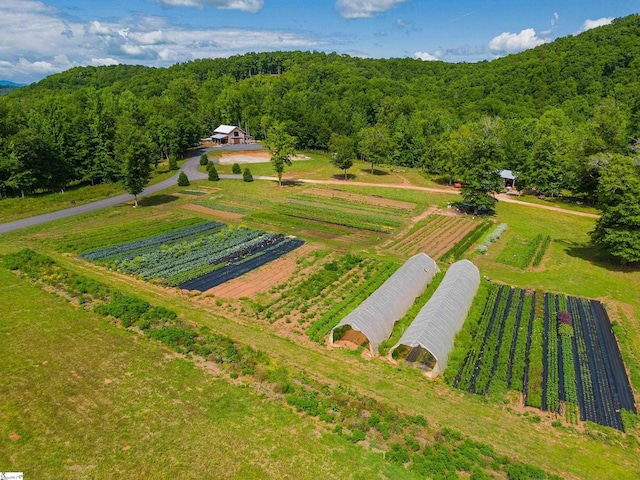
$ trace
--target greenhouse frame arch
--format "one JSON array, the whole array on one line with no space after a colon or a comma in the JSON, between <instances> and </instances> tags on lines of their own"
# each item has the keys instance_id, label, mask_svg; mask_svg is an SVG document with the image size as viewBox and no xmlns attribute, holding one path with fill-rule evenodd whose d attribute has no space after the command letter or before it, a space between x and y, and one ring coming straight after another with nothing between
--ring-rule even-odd
<instances>
[{"instance_id":1,"label":"greenhouse frame arch","mask_svg":"<svg viewBox=\"0 0 640 480\"><path fill-rule=\"evenodd\" d=\"M453 348L455 335L462 327L480 284L480 274L476 266L468 260L462 260L451 265L438 288L430 299L420 311L414 320L404 333L396 345L391 348L388 355L391 361L394 350L401 345L412 347L420 346L428 351L437 360L431 372L437 375L445 370L450 352Z\"/></svg>"},{"instance_id":2,"label":"greenhouse frame arch","mask_svg":"<svg viewBox=\"0 0 640 480\"><path fill-rule=\"evenodd\" d=\"M402 318L413 304L416 298L423 293L427 285L439 270L435 261L423 252L411 257L373 293L354 310L337 324L330 332L330 344L334 344L334 331L339 328L348 325L354 330L361 332L369 341L369 345L372 355L376 354L379 344L390 336L395 322Z\"/></svg>"}]
</instances>

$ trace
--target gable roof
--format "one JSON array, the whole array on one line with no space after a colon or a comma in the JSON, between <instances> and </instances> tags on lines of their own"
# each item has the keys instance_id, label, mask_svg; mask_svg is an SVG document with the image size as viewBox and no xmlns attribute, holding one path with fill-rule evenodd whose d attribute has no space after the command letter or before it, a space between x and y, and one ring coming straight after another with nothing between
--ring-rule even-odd
<instances>
[{"instance_id":1,"label":"gable roof","mask_svg":"<svg viewBox=\"0 0 640 480\"><path fill-rule=\"evenodd\" d=\"M238 126L228 125L223 124L214 130L214 133L219 134L228 134L232 132L233 130L237 129L243 131Z\"/></svg>"}]
</instances>

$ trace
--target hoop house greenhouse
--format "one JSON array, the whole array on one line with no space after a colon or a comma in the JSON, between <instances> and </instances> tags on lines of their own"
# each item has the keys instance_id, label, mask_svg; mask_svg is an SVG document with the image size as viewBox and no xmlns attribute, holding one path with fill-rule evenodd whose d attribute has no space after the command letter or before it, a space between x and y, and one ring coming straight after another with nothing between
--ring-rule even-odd
<instances>
[{"instance_id":1,"label":"hoop house greenhouse","mask_svg":"<svg viewBox=\"0 0 640 480\"><path fill-rule=\"evenodd\" d=\"M476 266L468 260L462 260L451 265L441 283L431 298L420 311L398 342L389 352L390 360L395 349L401 345L424 348L433 356L436 361L432 371L435 375L445 370L449 354L453 348L455 335L461 329L478 289L480 282L480 275Z\"/></svg>"},{"instance_id":2,"label":"hoop house greenhouse","mask_svg":"<svg viewBox=\"0 0 640 480\"><path fill-rule=\"evenodd\" d=\"M368 339L371 353L375 354L380 343L389 337L392 331L394 323L403 316L413 304L415 300L425 289L427 285L439 270L434 260L423 252L412 257L390 277L372 294L332 329L330 336L330 344L334 343L334 332L341 327L349 326L354 330L361 332Z\"/></svg>"}]
</instances>

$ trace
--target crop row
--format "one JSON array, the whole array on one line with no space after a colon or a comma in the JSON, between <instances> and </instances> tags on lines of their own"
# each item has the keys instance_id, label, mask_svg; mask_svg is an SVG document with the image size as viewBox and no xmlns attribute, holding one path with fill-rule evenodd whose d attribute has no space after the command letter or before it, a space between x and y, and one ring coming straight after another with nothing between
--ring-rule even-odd
<instances>
[{"instance_id":1,"label":"crop row","mask_svg":"<svg viewBox=\"0 0 640 480\"><path fill-rule=\"evenodd\" d=\"M239 258L233 262L228 263L213 272L189 280L178 285L182 289L204 291L236 278L280 257L301 246L305 242L293 237L285 237L279 236L273 241L261 246L243 258Z\"/></svg>"},{"instance_id":2,"label":"crop row","mask_svg":"<svg viewBox=\"0 0 640 480\"><path fill-rule=\"evenodd\" d=\"M509 388L523 393L526 405L560 413L563 403L567 422L577 423L579 406L580 419L619 429L623 428L620 412L622 408L635 413L632 392L606 311L599 302L553 294L529 295L518 289L503 287L492 287L465 360L454 381L454 386L478 394L490 393L494 398Z\"/></svg>"},{"instance_id":3,"label":"crop row","mask_svg":"<svg viewBox=\"0 0 640 480\"><path fill-rule=\"evenodd\" d=\"M482 222L469 232L448 251L442 255L442 259L450 259L453 261L459 260L466 251L483 235L489 230L493 224L492 222Z\"/></svg>"},{"instance_id":4,"label":"crop row","mask_svg":"<svg viewBox=\"0 0 640 480\"><path fill-rule=\"evenodd\" d=\"M119 262L115 265L117 269L126 273L137 275L147 280L157 278L169 279L176 275L181 274L197 267L208 264L214 264L217 259L230 254L239 249L250 247L258 243L264 238L271 235L259 230L253 230L243 227L225 229L213 235L208 235L192 241L180 243L169 247L163 246L133 259Z\"/></svg>"},{"instance_id":5,"label":"crop row","mask_svg":"<svg viewBox=\"0 0 640 480\"><path fill-rule=\"evenodd\" d=\"M384 233L388 233L394 228L400 225L400 222L386 217L369 215L365 216L341 210L324 207L307 205L293 202L289 202L285 204L279 204L274 207L277 213L288 216L354 228Z\"/></svg>"},{"instance_id":6,"label":"crop row","mask_svg":"<svg viewBox=\"0 0 640 480\"><path fill-rule=\"evenodd\" d=\"M319 205L337 209L344 209L350 211L356 211L385 216L405 216L409 213L405 210L396 210L392 208L379 206L381 207L368 204L360 204L338 199L330 198L322 198L301 194L289 196L289 201L290 200L296 203L307 204L312 206Z\"/></svg>"},{"instance_id":7,"label":"crop row","mask_svg":"<svg viewBox=\"0 0 640 480\"><path fill-rule=\"evenodd\" d=\"M393 262L386 262L378 271L358 288L356 289L340 303L338 303L317 320L313 322L306 332L309 337L319 343L342 318L350 313L384 283L395 270L398 266Z\"/></svg>"},{"instance_id":8,"label":"crop row","mask_svg":"<svg viewBox=\"0 0 640 480\"><path fill-rule=\"evenodd\" d=\"M94 261L118 255L125 255L130 252L137 251L146 248L169 243L191 236L217 230L225 226L224 224L214 221L201 223L184 228L182 228L157 235L129 242L114 245L81 253L80 256L89 260Z\"/></svg>"}]
</instances>

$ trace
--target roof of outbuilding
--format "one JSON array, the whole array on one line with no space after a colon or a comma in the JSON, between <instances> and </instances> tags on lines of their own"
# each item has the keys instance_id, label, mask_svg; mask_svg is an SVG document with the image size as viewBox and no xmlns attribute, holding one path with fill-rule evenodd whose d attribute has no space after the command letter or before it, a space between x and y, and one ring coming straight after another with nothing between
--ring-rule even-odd
<instances>
[{"instance_id":1,"label":"roof of outbuilding","mask_svg":"<svg viewBox=\"0 0 640 480\"><path fill-rule=\"evenodd\" d=\"M227 134L231 133L234 129L239 129L239 127L238 126L228 125L223 124L221 125L215 129L214 133L221 134Z\"/></svg>"}]
</instances>

